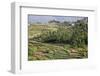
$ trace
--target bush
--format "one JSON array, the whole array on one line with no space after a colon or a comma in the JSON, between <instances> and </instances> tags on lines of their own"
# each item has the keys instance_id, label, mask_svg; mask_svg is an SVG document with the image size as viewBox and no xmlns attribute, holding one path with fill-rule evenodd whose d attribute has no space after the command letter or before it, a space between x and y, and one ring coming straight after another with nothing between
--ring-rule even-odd
<instances>
[{"instance_id":1,"label":"bush","mask_svg":"<svg viewBox=\"0 0 100 76\"><path fill-rule=\"evenodd\" d=\"M61 27L59 27L57 31L48 31L41 34L41 40L43 40L43 42L49 42L62 43L69 43L69 41L71 37L72 33L71 35L71 29L69 27L68 29Z\"/></svg>"}]
</instances>

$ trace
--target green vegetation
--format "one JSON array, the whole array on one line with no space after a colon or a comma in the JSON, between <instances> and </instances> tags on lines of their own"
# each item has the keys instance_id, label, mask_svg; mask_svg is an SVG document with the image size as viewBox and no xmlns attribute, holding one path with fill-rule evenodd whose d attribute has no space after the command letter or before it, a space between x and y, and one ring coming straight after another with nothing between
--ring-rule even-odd
<instances>
[{"instance_id":1,"label":"green vegetation","mask_svg":"<svg viewBox=\"0 0 100 76\"><path fill-rule=\"evenodd\" d=\"M63 59L73 59L71 58L75 59L86 58L88 57L88 48L87 50L88 44L88 26L86 21L85 23L85 19L81 19L83 20L79 20L73 24L75 25L73 26L67 22L59 23L61 22L56 21L56 24L52 24L51 22L53 21L49 21L49 23L47 24L33 24L29 26L28 27L28 34L29 32L28 41L28 60L42 60Z\"/></svg>"}]
</instances>

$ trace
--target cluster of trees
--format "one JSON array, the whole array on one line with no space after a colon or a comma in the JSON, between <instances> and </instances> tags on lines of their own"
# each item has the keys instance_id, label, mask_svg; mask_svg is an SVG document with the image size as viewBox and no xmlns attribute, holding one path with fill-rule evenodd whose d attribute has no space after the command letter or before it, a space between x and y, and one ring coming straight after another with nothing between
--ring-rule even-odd
<instances>
[{"instance_id":1,"label":"cluster of trees","mask_svg":"<svg viewBox=\"0 0 100 76\"><path fill-rule=\"evenodd\" d=\"M48 23L60 23L60 21L53 20L49 20L51 21L48 21Z\"/></svg>"},{"instance_id":2,"label":"cluster of trees","mask_svg":"<svg viewBox=\"0 0 100 76\"><path fill-rule=\"evenodd\" d=\"M55 20L51 20L47 22L50 23L54 23L62 26L66 25L64 26L70 26L71 24L71 22L67 22L67 21L62 22Z\"/></svg>"}]
</instances>

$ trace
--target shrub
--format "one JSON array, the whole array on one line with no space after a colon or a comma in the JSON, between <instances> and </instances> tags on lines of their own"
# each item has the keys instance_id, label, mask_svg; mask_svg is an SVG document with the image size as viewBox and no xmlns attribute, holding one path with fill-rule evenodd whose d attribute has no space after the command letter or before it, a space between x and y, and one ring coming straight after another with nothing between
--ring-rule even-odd
<instances>
[{"instance_id":1,"label":"shrub","mask_svg":"<svg viewBox=\"0 0 100 76\"><path fill-rule=\"evenodd\" d=\"M72 33L71 35L71 31L69 27L68 29L61 27L59 27L57 31L48 31L41 34L41 40L44 42L49 42L62 43L69 43L69 41L71 37Z\"/></svg>"}]
</instances>

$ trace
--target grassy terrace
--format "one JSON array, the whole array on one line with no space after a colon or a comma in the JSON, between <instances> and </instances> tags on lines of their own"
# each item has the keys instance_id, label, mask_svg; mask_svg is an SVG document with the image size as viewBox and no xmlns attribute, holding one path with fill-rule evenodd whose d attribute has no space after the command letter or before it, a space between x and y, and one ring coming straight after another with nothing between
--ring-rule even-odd
<instances>
[{"instance_id":1,"label":"grassy terrace","mask_svg":"<svg viewBox=\"0 0 100 76\"><path fill-rule=\"evenodd\" d=\"M60 26L60 27L56 25L31 25L29 26L28 27L28 59L29 61L36 60L45 60L60 59L74 59L87 58L88 56L87 54L88 50L87 52L87 47L85 44L84 47L71 47L73 46L69 43L71 42L66 43L66 39L70 39L71 35L72 37L72 33L71 31L73 30L69 29L73 27L63 26L65 27ZM57 30L60 28L60 31ZM65 33L66 31L67 33L67 34ZM62 39L62 43L61 41Z\"/></svg>"},{"instance_id":2,"label":"grassy terrace","mask_svg":"<svg viewBox=\"0 0 100 76\"><path fill-rule=\"evenodd\" d=\"M70 45L60 44L50 44L46 43L34 42L30 42L29 45L29 58L28 56L29 60L41 60L56 59L64 59L79 58L86 58L87 56L87 51L85 49L79 48L70 48Z\"/></svg>"}]
</instances>

